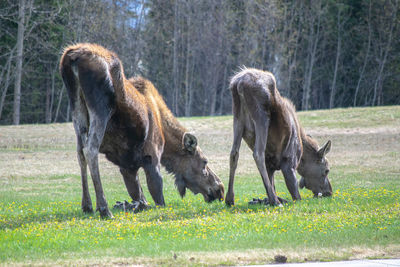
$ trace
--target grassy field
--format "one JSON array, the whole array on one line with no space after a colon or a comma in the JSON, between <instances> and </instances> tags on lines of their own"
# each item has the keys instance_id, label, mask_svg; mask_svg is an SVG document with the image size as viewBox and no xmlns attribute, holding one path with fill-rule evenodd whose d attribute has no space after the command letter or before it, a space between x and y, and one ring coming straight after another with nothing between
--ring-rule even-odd
<instances>
[{"instance_id":1,"label":"grassy field","mask_svg":"<svg viewBox=\"0 0 400 267\"><path fill-rule=\"evenodd\" d=\"M285 255L289 262L328 261L343 259L400 257L400 106L388 107L326 110L299 113L300 120L307 132L321 143L332 140L332 150L328 156L331 167L330 178L334 193L333 198L313 199L311 191L301 190L303 201L279 208L246 204L254 197L265 198L265 190L249 150L243 141L235 186L236 205L230 208L219 202L204 203L202 196L189 193L182 200L174 187L173 178L164 172L164 194L167 206L163 208L155 208L136 214L113 210L115 220L100 220L99 214L85 215L80 211L81 191L79 168L76 158L74 132L71 124L0 126L0 265L132 265L231 265L272 263L276 254ZM198 136L200 145L209 159L210 165L227 186L229 169L229 155L232 139L232 116L185 118L180 121ZM102 179L106 197L110 205L129 198L118 169L102 157L100 161ZM281 173L276 178L278 196L290 199ZM147 199L153 204L145 183L144 174L140 173L142 183ZM90 182L92 201L95 196Z\"/></svg>"}]
</instances>

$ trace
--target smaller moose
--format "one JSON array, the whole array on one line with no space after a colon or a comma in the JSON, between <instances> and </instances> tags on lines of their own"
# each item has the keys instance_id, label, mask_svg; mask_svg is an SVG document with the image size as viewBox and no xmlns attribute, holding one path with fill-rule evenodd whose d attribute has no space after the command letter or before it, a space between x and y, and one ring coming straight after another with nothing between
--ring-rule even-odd
<instances>
[{"instance_id":1,"label":"smaller moose","mask_svg":"<svg viewBox=\"0 0 400 267\"><path fill-rule=\"evenodd\" d=\"M297 170L302 177L300 181L300 188L305 187L313 192L315 196L332 196L332 188L328 178L329 168L328 162L325 156L331 149L331 141L327 142L323 147L319 148L317 142L305 133L298 121L293 104L287 99L281 96L276 87L276 82L273 74L261 70L245 68L232 78L230 84L233 100L233 118L234 136L230 159L230 167L229 186L225 201L227 205L234 205L234 195L233 184L239 156L239 151L242 137L253 152L253 157L260 173L271 205L279 205L286 201L276 196L274 181L274 173L277 169L282 171L289 192L294 200L301 200L295 172Z\"/></svg>"}]
</instances>

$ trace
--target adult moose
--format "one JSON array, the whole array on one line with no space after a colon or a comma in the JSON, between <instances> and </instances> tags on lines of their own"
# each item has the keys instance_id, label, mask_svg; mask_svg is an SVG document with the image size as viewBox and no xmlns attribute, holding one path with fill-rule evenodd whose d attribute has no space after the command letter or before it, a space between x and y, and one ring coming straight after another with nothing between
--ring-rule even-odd
<instances>
[{"instance_id":1,"label":"adult moose","mask_svg":"<svg viewBox=\"0 0 400 267\"><path fill-rule=\"evenodd\" d=\"M294 201L301 199L299 192L295 173L296 169L302 177L300 181L300 188L305 187L313 191L314 196L322 195L327 196L332 195L332 189L328 178L329 166L325 155L330 151L331 145L330 140L320 149L317 142L307 135L299 124L293 104L287 99L281 96L276 87L276 82L274 77L271 73L255 69L249 69L245 68L232 78L230 84L233 100L234 136L230 159L230 167L229 186L225 201L229 205L234 205L234 176L238 161L240 144L243 138L253 152L253 157L260 173L271 205L280 205L283 200L276 195L274 181L274 171L282 170L287 187Z\"/></svg>"},{"instance_id":2,"label":"adult moose","mask_svg":"<svg viewBox=\"0 0 400 267\"><path fill-rule=\"evenodd\" d=\"M160 163L164 165L169 172L175 174L175 183L180 194L184 197L187 187L195 194L201 193L207 203L216 199L223 200L224 188L220 180L207 165L207 160L199 147L195 136L187 132L185 128L176 120L151 82L142 78L136 78L126 79L124 73L122 65L116 54L99 45L83 43L70 46L65 49L60 62L60 71L67 90L72 110L73 123L77 138L77 153L80 166L83 192L82 199L82 208L84 212L93 212L91 200L88 189L87 176L87 164L89 167L96 194L96 207L102 217L112 217L105 198L100 178L98 163L98 153L104 153L106 158L118 166L123 177L128 192L133 200L147 204L137 174L138 168L143 167L150 193L156 205L165 205L163 194L163 184L160 172Z\"/></svg>"}]
</instances>

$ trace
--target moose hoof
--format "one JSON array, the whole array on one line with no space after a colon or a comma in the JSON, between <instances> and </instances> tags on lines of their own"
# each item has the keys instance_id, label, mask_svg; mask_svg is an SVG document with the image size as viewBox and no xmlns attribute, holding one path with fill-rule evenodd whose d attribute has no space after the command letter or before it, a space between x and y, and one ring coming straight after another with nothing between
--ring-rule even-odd
<instances>
[{"instance_id":1,"label":"moose hoof","mask_svg":"<svg viewBox=\"0 0 400 267\"><path fill-rule=\"evenodd\" d=\"M260 204L269 205L269 201L268 198L261 199L257 198L253 198L253 200L248 202L249 205L253 205Z\"/></svg>"},{"instance_id":2,"label":"moose hoof","mask_svg":"<svg viewBox=\"0 0 400 267\"><path fill-rule=\"evenodd\" d=\"M82 211L85 213L93 213L93 209L92 206L82 206Z\"/></svg>"},{"instance_id":3,"label":"moose hoof","mask_svg":"<svg viewBox=\"0 0 400 267\"><path fill-rule=\"evenodd\" d=\"M124 211L124 212L131 211L135 213L145 210L150 208L150 207L145 200L140 200L138 201L132 200L132 203L129 203L129 202L125 200L124 202L117 201L113 208L116 209L118 209Z\"/></svg>"},{"instance_id":4,"label":"moose hoof","mask_svg":"<svg viewBox=\"0 0 400 267\"><path fill-rule=\"evenodd\" d=\"M226 199L225 202L228 207L229 205L229 207L234 205L234 200L230 200Z\"/></svg>"},{"instance_id":5,"label":"moose hoof","mask_svg":"<svg viewBox=\"0 0 400 267\"><path fill-rule=\"evenodd\" d=\"M135 210L135 213L141 211L146 210L150 208L150 204L149 206L147 203L140 201L139 204Z\"/></svg>"},{"instance_id":6,"label":"moose hoof","mask_svg":"<svg viewBox=\"0 0 400 267\"><path fill-rule=\"evenodd\" d=\"M261 199L257 198L253 198L253 200L247 203L250 205L261 204L266 205L277 206L282 207L283 205L281 204L286 204L288 203L287 200L283 199L279 197L278 198L278 202L274 203L270 202L268 198Z\"/></svg>"},{"instance_id":7,"label":"moose hoof","mask_svg":"<svg viewBox=\"0 0 400 267\"><path fill-rule=\"evenodd\" d=\"M100 207L97 209L99 212L102 219L112 219L113 217L112 213L110 211L107 206L103 207Z\"/></svg>"},{"instance_id":8,"label":"moose hoof","mask_svg":"<svg viewBox=\"0 0 400 267\"><path fill-rule=\"evenodd\" d=\"M275 201L271 201L268 203L272 206L282 207L283 206L279 200Z\"/></svg>"},{"instance_id":9,"label":"moose hoof","mask_svg":"<svg viewBox=\"0 0 400 267\"><path fill-rule=\"evenodd\" d=\"M279 197L278 196L278 200L281 202L279 203L286 204L289 202L287 200Z\"/></svg>"}]
</instances>

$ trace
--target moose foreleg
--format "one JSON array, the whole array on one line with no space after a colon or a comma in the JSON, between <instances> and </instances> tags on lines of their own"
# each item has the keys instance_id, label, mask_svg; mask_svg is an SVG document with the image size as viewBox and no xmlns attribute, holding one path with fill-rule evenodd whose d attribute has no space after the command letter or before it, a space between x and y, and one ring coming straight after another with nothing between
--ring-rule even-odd
<instances>
[{"instance_id":1,"label":"moose foreleg","mask_svg":"<svg viewBox=\"0 0 400 267\"><path fill-rule=\"evenodd\" d=\"M142 188L140 184L139 177L137 173L137 170L133 171L121 168L120 171L123 176L126 187L129 194L133 201L135 201L139 202L144 205L147 205L147 202L145 196L144 196Z\"/></svg>"},{"instance_id":2,"label":"moose foreleg","mask_svg":"<svg viewBox=\"0 0 400 267\"><path fill-rule=\"evenodd\" d=\"M283 173L286 185L291 195L293 200L301 200L301 197L299 192L297 178L296 180L295 170L292 166L289 161L285 160L282 164L281 169L282 173Z\"/></svg>"},{"instance_id":3,"label":"moose foreleg","mask_svg":"<svg viewBox=\"0 0 400 267\"><path fill-rule=\"evenodd\" d=\"M275 184L274 181L274 175L275 171L273 169L269 168L267 168L267 173L272 187L274 188L275 192L276 192ZM284 199L278 196L277 197L278 199L281 204L287 203L287 200ZM267 162L266 161L266 166L268 166Z\"/></svg>"},{"instance_id":4,"label":"moose foreleg","mask_svg":"<svg viewBox=\"0 0 400 267\"><path fill-rule=\"evenodd\" d=\"M271 182L268 176L265 163L265 153L267 141L269 122L268 116L263 118L263 119L256 121L255 126L256 132L255 130L256 137L254 149L253 153L253 157L256 163L258 169L262 177L263 182L269 199L269 203L272 205L281 205L276 195L274 187Z\"/></svg>"},{"instance_id":5,"label":"moose foreleg","mask_svg":"<svg viewBox=\"0 0 400 267\"><path fill-rule=\"evenodd\" d=\"M155 166L151 164L146 164L144 167L148 188L151 195L156 205L161 206L165 206L165 203L163 195L163 184L162 177L160 171L160 165Z\"/></svg>"}]
</instances>

